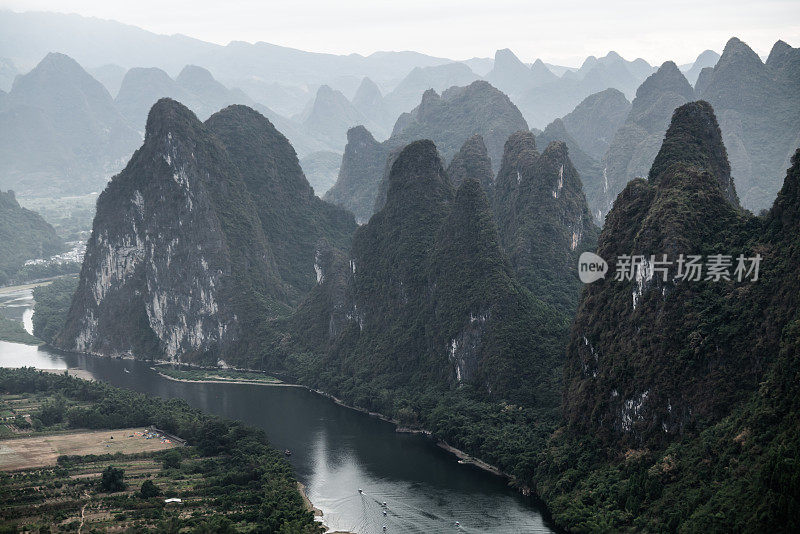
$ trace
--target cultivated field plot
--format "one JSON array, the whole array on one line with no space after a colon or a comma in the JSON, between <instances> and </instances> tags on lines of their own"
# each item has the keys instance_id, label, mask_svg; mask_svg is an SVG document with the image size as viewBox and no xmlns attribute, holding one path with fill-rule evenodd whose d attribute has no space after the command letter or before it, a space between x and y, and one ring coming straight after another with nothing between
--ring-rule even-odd
<instances>
[{"instance_id":1,"label":"cultivated field plot","mask_svg":"<svg viewBox=\"0 0 800 534\"><path fill-rule=\"evenodd\" d=\"M123 429L76 432L0 440L0 471L10 471L55 465L58 457L62 455L100 455L117 453L130 454L165 450L175 446L171 441L153 437L146 439L146 428L130 428Z\"/></svg>"}]
</instances>

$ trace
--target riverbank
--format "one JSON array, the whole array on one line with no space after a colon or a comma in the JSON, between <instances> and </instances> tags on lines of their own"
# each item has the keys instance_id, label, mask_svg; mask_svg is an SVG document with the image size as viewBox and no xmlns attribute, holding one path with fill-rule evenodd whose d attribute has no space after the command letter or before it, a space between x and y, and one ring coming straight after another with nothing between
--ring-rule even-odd
<instances>
[{"instance_id":1,"label":"riverbank","mask_svg":"<svg viewBox=\"0 0 800 534\"><path fill-rule=\"evenodd\" d=\"M33 282L11 286L4 286L0 287L0 296L1 296L25 290L47 285L53 282L54 279L60 278L67 275L59 276Z\"/></svg>"},{"instance_id":2,"label":"riverbank","mask_svg":"<svg viewBox=\"0 0 800 534\"><path fill-rule=\"evenodd\" d=\"M298 481L296 483L298 490L302 497L307 510L313 513L315 517L322 517L324 513L320 509L315 507L308 497L305 485Z\"/></svg>"},{"instance_id":3,"label":"riverbank","mask_svg":"<svg viewBox=\"0 0 800 534\"><path fill-rule=\"evenodd\" d=\"M83 369L53 369L41 368L37 370L52 374L63 374L65 373L69 376L80 379L90 381L94 381L95 379L92 374L88 371Z\"/></svg>"},{"instance_id":4,"label":"riverbank","mask_svg":"<svg viewBox=\"0 0 800 534\"><path fill-rule=\"evenodd\" d=\"M454 455L458 459L458 463L465 465L471 465L499 477L506 479L512 487L516 488L520 493L527 497L532 495L531 487L517 484L515 477L503 471L497 467L471 455L464 451L453 446L442 440L437 440L437 446ZM434 433L430 430L424 429L411 428L402 426L401 422L377 412L373 412L359 407L349 405L340 399L323 391L307 387L308 390L330 399L335 403L340 406L363 413L395 425L395 431L400 433L421 434L436 440Z\"/></svg>"},{"instance_id":5,"label":"riverbank","mask_svg":"<svg viewBox=\"0 0 800 534\"><path fill-rule=\"evenodd\" d=\"M62 375L66 373L69 376L89 381L94 381L95 379L92 374L88 371L81 369L74 368L70 369L48 368L43 368L33 367L38 371L50 374L55 374ZM19 369L22 367L5 367L8 369Z\"/></svg>"},{"instance_id":6,"label":"riverbank","mask_svg":"<svg viewBox=\"0 0 800 534\"><path fill-rule=\"evenodd\" d=\"M4 341L12 343L17 343L34 346L39 346L45 343L29 333L20 322L10 319L0 315L0 341Z\"/></svg>"},{"instance_id":7,"label":"riverbank","mask_svg":"<svg viewBox=\"0 0 800 534\"><path fill-rule=\"evenodd\" d=\"M329 399L339 406L371 416L394 425L397 433L419 434L435 439L433 432L427 429L411 428L405 426L399 421L383 414L348 404L342 400L329 393L300 384L277 381L272 382L249 380L203 379L181 379L172 377L160 372L155 368L151 368L162 377L171 381L193 383L215 383L238 384L269 386L297 387L306 389ZM463 450L457 448L442 440L437 440L437 446L454 455L460 464L473 466L499 477L505 478L509 483L527 497L531 496L531 489L527 486L516 484L516 479L511 475L503 471L497 467L471 455Z\"/></svg>"},{"instance_id":8,"label":"riverbank","mask_svg":"<svg viewBox=\"0 0 800 534\"><path fill-rule=\"evenodd\" d=\"M156 368L151 368L164 378L172 381L194 383L217 383L293 387L303 388L329 399L339 406L362 413L394 425L397 433L419 434L435 439L433 432L426 429L406 427L399 421L383 414L348 404L342 400L329 393L300 384L280 381L274 382L240 380L208 379L199 380L175 378L159 372ZM514 487L527 497L531 496L531 489L527 486L516 484L516 478L491 464L473 456L462 450L457 448L442 440L437 440L437 446L457 457L458 464L471 465L496 476L504 478Z\"/></svg>"}]
</instances>

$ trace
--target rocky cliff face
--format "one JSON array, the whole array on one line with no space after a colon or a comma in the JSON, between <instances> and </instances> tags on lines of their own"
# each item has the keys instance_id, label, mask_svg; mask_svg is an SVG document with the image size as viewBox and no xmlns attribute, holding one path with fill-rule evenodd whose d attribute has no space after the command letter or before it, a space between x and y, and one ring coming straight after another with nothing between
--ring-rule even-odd
<instances>
[{"instance_id":1,"label":"rocky cliff face","mask_svg":"<svg viewBox=\"0 0 800 534\"><path fill-rule=\"evenodd\" d=\"M91 353L214 363L219 360L241 362L256 356L269 319L288 312L299 291L313 285L315 248L307 243L321 236L302 235L302 230L319 222L303 220L316 198L301 173L291 146L266 120L251 109L236 106L219 112L204 126L191 111L173 100L161 99L149 114L144 145L101 195L79 283L64 329L57 335L57 344L65 349ZM281 209L291 210L283 233L276 230ZM328 209L339 213L343 227L353 229L353 219L328 204ZM287 245L284 240L290 230L298 230L295 242ZM281 277L288 270L296 275L290 279ZM280 201L284 204L277 207L268 204Z\"/></svg>"},{"instance_id":2,"label":"rocky cliff face","mask_svg":"<svg viewBox=\"0 0 800 534\"><path fill-rule=\"evenodd\" d=\"M114 178L98 200L97 213L80 280L66 324L56 342L65 349L107 355L127 355L176 359L180 356L218 352L223 359L244 335L237 320L242 311L235 300L244 295L245 286L266 285L275 265L244 182L221 145L187 108L171 100L160 100L150 112L145 142L122 173ZM232 214L224 211L233 204L240 204ZM233 275L243 268L242 280Z\"/></svg>"},{"instance_id":3,"label":"rocky cliff face","mask_svg":"<svg viewBox=\"0 0 800 534\"><path fill-rule=\"evenodd\" d=\"M577 275L577 259L581 252L592 249L596 242L597 230L588 209L580 178L570 160L565 142L553 142L539 155L534 137L530 132L519 132L509 137L495 190L494 212L498 224L503 247L520 280L536 297L557 307L569 315L575 308L580 287Z\"/></svg>"},{"instance_id":4,"label":"rocky cliff face","mask_svg":"<svg viewBox=\"0 0 800 534\"><path fill-rule=\"evenodd\" d=\"M601 234L597 253L609 263L609 276L589 286L583 296L569 346L565 411L569 422L619 445L638 447L668 441L698 425L719 418L734 400L753 388L765 355L745 342L753 333L755 316L748 312L734 312L749 295L754 286L730 281L709 281L704 271L699 281L680 279L676 264L680 255L732 255L730 274L735 271L737 254L755 255L757 248L747 244L756 222L740 210L713 111L705 102L693 102L677 109L648 179L631 181L619 196ZM625 268L624 257L642 255L642 265L624 280L614 280L616 270ZM728 315L738 325L730 331L720 323Z\"/></svg>"},{"instance_id":5,"label":"rocky cliff face","mask_svg":"<svg viewBox=\"0 0 800 534\"><path fill-rule=\"evenodd\" d=\"M347 131L348 140L337 180L333 187L325 195L325 200L349 210L355 215L357 221L362 223L367 221L372 214L378 189L388 154L388 149L384 144L377 142L368 130L362 126L358 126Z\"/></svg>"},{"instance_id":6,"label":"rocky cliff face","mask_svg":"<svg viewBox=\"0 0 800 534\"><path fill-rule=\"evenodd\" d=\"M484 191L475 177L468 176L454 193L435 146L429 141L416 141L405 148L392 164L385 206L356 234L348 262L334 258L323 271L319 290L299 309L304 319L295 325L297 342L307 343L308 323L322 325L314 349L322 353L327 375L347 376L370 387L422 391L425 387L448 388L466 384L477 385L484 394L521 399L544 398L544 382L552 389L548 370L558 365L552 359L558 351L548 352L559 335L562 323L557 312L534 298L515 281L501 251L496 227Z\"/></svg>"}]
</instances>

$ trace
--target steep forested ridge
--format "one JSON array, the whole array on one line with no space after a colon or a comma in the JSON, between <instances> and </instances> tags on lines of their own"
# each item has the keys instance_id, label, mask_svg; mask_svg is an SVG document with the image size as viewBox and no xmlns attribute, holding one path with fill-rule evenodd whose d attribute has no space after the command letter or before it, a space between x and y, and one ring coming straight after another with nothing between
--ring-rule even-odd
<instances>
[{"instance_id":1,"label":"steep forested ridge","mask_svg":"<svg viewBox=\"0 0 800 534\"><path fill-rule=\"evenodd\" d=\"M263 364L265 343L273 336L268 320L289 312L315 281L314 266L317 242L325 239L333 246L345 246L355 225L351 215L318 199L304 177L290 144L264 117L244 106L232 106L214 115L205 125L180 103L164 98L150 111L145 142L122 173L113 179L100 198L78 288L63 331L55 338L58 346L72 350L110 355L209 361L239 361L254 365Z\"/></svg>"},{"instance_id":2,"label":"steep forested ridge","mask_svg":"<svg viewBox=\"0 0 800 534\"><path fill-rule=\"evenodd\" d=\"M294 342L306 346L318 355L306 379L354 400L363 406L394 413L400 407L395 400L469 386L490 399L510 399L530 405L553 407L553 371L559 366L557 355L565 320L557 311L538 300L516 281L500 247L496 224L480 183L470 175L454 193L435 147L431 141L417 141L404 148L391 167L386 205L356 232L349 258L330 258L321 274L320 286L300 309L294 323ZM312 341L303 335L310 328L308 323L333 326ZM430 417L430 412L417 409L417 418ZM374 398L363 398L364 391L375 391Z\"/></svg>"},{"instance_id":3,"label":"steep forested ridge","mask_svg":"<svg viewBox=\"0 0 800 534\"><path fill-rule=\"evenodd\" d=\"M593 249L596 242L597 229L589 212L579 176L571 162L566 143L552 141L540 155L533 134L524 130L512 135L507 142L502 164L495 188L494 211L498 224L502 245L520 281L537 297L555 306L571 317L574 312L580 287L577 275L577 259L582 251Z\"/></svg>"},{"instance_id":4,"label":"steep forested ridge","mask_svg":"<svg viewBox=\"0 0 800 534\"><path fill-rule=\"evenodd\" d=\"M493 196L494 182L494 174L492 170L491 160L484 142L482 136L476 134L466 141L458 152L453 158L447 169L447 173L454 188L459 188L466 180L471 178L478 181L488 198L490 203Z\"/></svg>"},{"instance_id":5,"label":"steep forested ridge","mask_svg":"<svg viewBox=\"0 0 800 534\"><path fill-rule=\"evenodd\" d=\"M800 156L796 155L771 212L759 219L738 208L725 153L710 105L696 101L677 109L648 180L633 180L617 198L599 240L598 254L609 261L612 275L618 269L621 255L643 255L646 261L633 279L617 281L610 276L589 286L583 295L568 347L563 408L567 425L553 437L536 470L537 488L562 526L576 530L761 531L790 532L800 523L800 444L797 431L798 323L798 187ZM699 281L681 278L673 262L664 279L649 257L663 253L674 262L680 254L731 255L730 280L709 278L704 270ZM738 279L735 270L739 253L746 258L761 256L759 277Z\"/></svg>"},{"instance_id":6,"label":"steep forested ridge","mask_svg":"<svg viewBox=\"0 0 800 534\"><path fill-rule=\"evenodd\" d=\"M336 183L331 188L324 196L325 200L349 210L355 215L357 221L366 222L372 214L379 185L389 151L385 145L376 141L370 132L364 126L357 126L347 131L347 143Z\"/></svg>"},{"instance_id":7,"label":"steep forested ridge","mask_svg":"<svg viewBox=\"0 0 800 534\"><path fill-rule=\"evenodd\" d=\"M273 252L280 277L289 285L290 304L295 305L315 283L314 258L319 241L324 240L334 247L347 248L355 226L352 216L347 211L320 200L315 194L304 175L291 144L265 117L249 107L236 105L221 110L206 121L207 127L222 143L242 176L252 198L265 235Z\"/></svg>"},{"instance_id":8,"label":"steep forested ridge","mask_svg":"<svg viewBox=\"0 0 800 534\"><path fill-rule=\"evenodd\" d=\"M13 191L4 192L0 191L0 284L4 284L17 273L27 260L41 258L46 258L64 251L64 243L56 234L55 230L39 214L21 207L17 201Z\"/></svg>"}]
</instances>

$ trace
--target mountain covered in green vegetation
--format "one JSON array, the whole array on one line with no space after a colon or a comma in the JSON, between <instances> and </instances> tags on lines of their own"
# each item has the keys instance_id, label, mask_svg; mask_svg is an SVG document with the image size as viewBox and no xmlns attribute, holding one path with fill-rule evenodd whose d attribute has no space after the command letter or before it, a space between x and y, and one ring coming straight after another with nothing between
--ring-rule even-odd
<instances>
[{"instance_id":1,"label":"mountain covered in green vegetation","mask_svg":"<svg viewBox=\"0 0 800 534\"><path fill-rule=\"evenodd\" d=\"M447 173L452 186L457 189L468 179L476 180L480 184L490 203L493 197L494 183L494 175L486 146L481 135L477 134L470 138L464 143L459 151L453 158L447 169Z\"/></svg>"},{"instance_id":2,"label":"mountain covered in green vegetation","mask_svg":"<svg viewBox=\"0 0 800 534\"><path fill-rule=\"evenodd\" d=\"M586 288L572 330L565 367L564 427L554 434L534 475L538 492L551 507L556 522L571 530L765 531L788 532L800 521L798 410L798 250L800 152L796 155L773 208L760 219L739 208L714 113L706 102L692 102L677 109L648 178L634 180L621 192L607 218L596 252L610 263L610 274ZM700 254L703 267L698 280L678 259ZM615 279L616 271L629 272L627 258L643 256L632 276ZM760 257L759 272L737 272L741 254L746 270L752 268L751 258ZM722 255L724 275L715 276L713 256Z\"/></svg>"},{"instance_id":3,"label":"mountain covered in green vegetation","mask_svg":"<svg viewBox=\"0 0 800 534\"><path fill-rule=\"evenodd\" d=\"M405 399L466 387L489 399L506 399L541 407L554 406L553 374L566 319L518 283L502 251L493 214L477 177L468 176L454 192L435 145L430 141L417 141L404 148L391 167L386 205L356 232L349 256L327 256L318 286L294 317L292 343L307 347L313 356L298 356L307 381L368 408L396 414ZM418 409L414 417L427 417L431 414Z\"/></svg>"},{"instance_id":4,"label":"mountain covered in green vegetation","mask_svg":"<svg viewBox=\"0 0 800 534\"><path fill-rule=\"evenodd\" d=\"M404 146L414 140L429 139L433 141L445 160L448 164L466 140L478 133L483 137L495 173L499 169L505 141L514 132L528 128L522 114L506 95L485 81L476 81L465 87L452 87L439 95L432 90L425 93L419 105L410 112L402 115L398 118L388 144L392 147Z\"/></svg>"},{"instance_id":5,"label":"mountain covered in green vegetation","mask_svg":"<svg viewBox=\"0 0 800 534\"><path fill-rule=\"evenodd\" d=\"M316 282L314 260L319 242L324 241L333 247L348 248L355 225L351 214L318 198L303 173L291 144L265 117L249 107L238 105L228 107L209 118L205 123L211 133L219 139L243 178L253 202L265 236L272 251L280 277L286 283L290 305L295 306Z\"/></svg>"},{"instance_id":6,"label":"mountain covered in green vegetation","mask_svg":"<svg viewBox=\"0 0 800 534\"><path fill-rule=\"evenodd\" d=\"M556 119L541 132L536 135L536 145L545 147L554 142L562 142L568 147L570 160L573 163L583 185L583 189L587 198L587 204L591 207L598 197L602 197L602 188L603 182L602 175L603 169L600 161L586 153L575 139L568 132L563 119ZM596 224L602 224L602 220L595 219Z\"/></svg>"},{"instance_id":7,"label":"mountain covered in green vegetation","mask_svg":"<svg viewBox=\"0 0 800 534\"><path fill-rule=\"evenodd\" d=\"M519 279L534 295L558 308L570 316L574 313L580 286L577 270L577 260L582 251L594 249L597 237L597 229L589 212L579 175L572 164L567 145L560 141L551 142L541 154L537 151L535 136L530 132L522 131L514 134L508 139L496 183L493 208L499 229L502 245Z\"/></svg>"},{"instance_id":8,"label":"mountain covered in green vegetation","mask_svg":"<svg viewBox=\"0 0 800 534\"><path fill-rule=\"evenodd\" d=\"M347 131L347 142L336 182L324 196L325 200L349 210L355 215L357 221L362 222L368 221L373 212L380 182L384 172L389 151L384 143L379 143L365 127L357 126Z\"/></svg>"},{"instance_id":9,"label":"mountain covered in green vegetation","mask_svg":"<svg viewBox=\"0 0 800 534\"><path fill-rule=\"evenodd\" d=\"M561 118L567 132L589 156L598 160L602 158L609 146L617 129L623 124L630 110L631 104L622 92L616 89L610 88L603 91L590 95L582 101L569 113Z\"/></svg>"},{"instance_id":10,"label":"mountain covered in green vegetation","mask_svg":"<svg viewBox=\"0 0 800 534\"><path fill-rule=\"evenodd\" d=\"M17 201L13 191L4 192L0 190L0 285L4 284L10 280L24 264L28 260L40 258L46 258L64 251L65 246L63 242L56 234L55 230L39 214L21 207Z\"/></svg>"},{"instance_id":11,"label":"mountain covered in green vegetation","mask_svg":"<svg viewBox=\"0 0 800 534\"><path fill-rule=\"evenodd\" d=\"M97 354L218 362L260 359L262 341L270 336L268 319L288 313L315 280L314 264L318 240L327 240L334 246L346 246L355 225L351 215L317 198L303 175L291 145L263 116L245 106L232 106L214 115L204 125L184 105L163 98L150 111L144 145L101 195L79 283L64 327L55 339L58 347Z\"/></svg>"}]
</instances>

